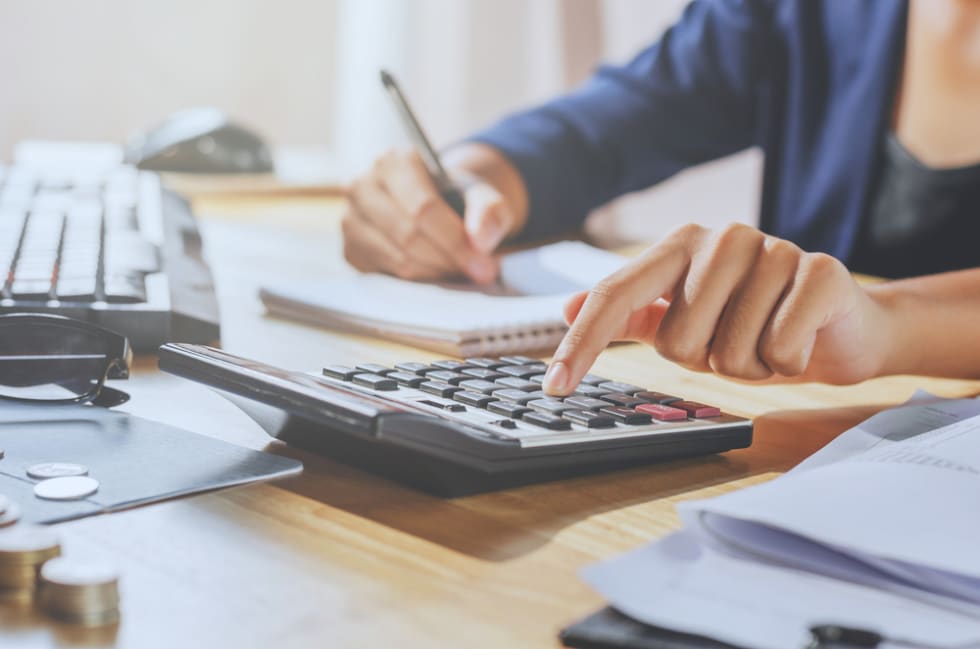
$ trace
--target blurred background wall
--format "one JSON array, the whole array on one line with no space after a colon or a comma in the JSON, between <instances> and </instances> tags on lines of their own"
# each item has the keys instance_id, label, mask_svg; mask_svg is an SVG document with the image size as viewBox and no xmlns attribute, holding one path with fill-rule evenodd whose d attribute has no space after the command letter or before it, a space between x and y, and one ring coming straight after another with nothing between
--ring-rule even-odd
<instances>
[{"instance_id":1,"label":"blurred background wall","mask_svg":"<svg viewBox=\"0 0 980 649\"><path fill-rule=\"evenodd\" d=\"M25 137L121 141L130 133L158 122L179 108L213 104L260 132L276 146L318 147L331 152L342 175L351 175L363 169L378 152L406 140L379 88L377 69L384 65L397 75L433 139L443 146L508 112L544 99L580 82L599 61L620 62L654 39L680 15L686 0L161 0L0 1L0 74L4 88L0 105L0 150L6 159L13 144ZM607 242L654 237L677 222L692 220L712 224L733 220L754 221L756 211L760 155L751 151L682 175L649 192L624 200L594 216L589 229Z\"/></svg>"}]
</instances>

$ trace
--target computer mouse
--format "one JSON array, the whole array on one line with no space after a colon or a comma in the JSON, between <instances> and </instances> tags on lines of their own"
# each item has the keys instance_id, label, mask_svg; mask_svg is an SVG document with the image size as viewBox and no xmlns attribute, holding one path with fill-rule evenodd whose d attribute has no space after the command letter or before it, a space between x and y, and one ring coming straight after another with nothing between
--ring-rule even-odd
<instances>
[{"instance_id":1,"label":"computer mouse","mask_svg":"<svg viewBox=\"0 0 980 649\"><path fill-rule=\"evenodd\" d=\"M161 171L207 174L264 173L273 171L273 159L269 148L256 133L232 121L220 110L213 108L196 108L176 112L161 124L130 139L126 147L125 161L141 169Z\"/></svg>"}]
</instances>

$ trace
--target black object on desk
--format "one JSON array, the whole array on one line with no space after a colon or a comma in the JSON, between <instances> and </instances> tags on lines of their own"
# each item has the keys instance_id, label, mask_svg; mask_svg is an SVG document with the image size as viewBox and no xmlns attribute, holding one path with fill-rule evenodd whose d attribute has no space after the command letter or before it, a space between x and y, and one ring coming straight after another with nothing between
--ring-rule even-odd
<instances>
[{"instance_id":1,"label":"black object on desk","mask_svg":"<svg viewBox=\"0 0 980 649\"><path fill-rule=\"evenodd\" d=\"M576 649L740 649L735 646L698 636L647 625L632 619L611 608L605 608L561 631L560 638L564 646Z\"/></svg>"}]
</instances>

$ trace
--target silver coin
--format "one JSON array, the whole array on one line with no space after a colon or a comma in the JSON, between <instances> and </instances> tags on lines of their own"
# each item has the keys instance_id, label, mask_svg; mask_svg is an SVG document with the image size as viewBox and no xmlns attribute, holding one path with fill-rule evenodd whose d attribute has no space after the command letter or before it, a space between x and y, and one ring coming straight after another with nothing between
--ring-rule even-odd
<instances>
[{"instance_id":1,"label":"silver coin","mask_svg":"<svg viewBox=\"0 0 980 649\"><path fill-rule=\"evenodd\" d=\"M63 462L48 462L44 463L35 464L27 468L26 472L29 477L42 480L61 477L76 476L83 476L88 474L88 467L80 464Z\"/></svg>"},{"instance_id":2,"label":"silver coin","mask_svg":"<svg viewBox=\"0 0 980 649\"><path fill-rule=\"evenodd\" d=\"M75 558L59 557L47 561L41 568L41 576L46 582L67 586L94 586L113 583L119 579L119 570L112 565L100 560L91 561Z\"/></svg>"},{"instance_id":3,"label":"silver coin","mask_svg":"<svg viewBox=\"0 0 980 649\"><path fill-rule=\"evenodd\" d=\"M99 487L99 482L93 478L81 476L51 478L38 483L34 487L34 492L37 497L50 500L74 500L84 498L96 492Z\"/></svg>"},{"instance_id":4,"label":"silver coin","mask_svg":"<svg viewBox=\"0 0 980 649\"><path fill-rule=\"evenodd\" d=\"M22 513L20 508L17 504L10 502L3 513L0 516L0 528L7 527L17 522L20 518Z\"/></svg>"}]
</instances>

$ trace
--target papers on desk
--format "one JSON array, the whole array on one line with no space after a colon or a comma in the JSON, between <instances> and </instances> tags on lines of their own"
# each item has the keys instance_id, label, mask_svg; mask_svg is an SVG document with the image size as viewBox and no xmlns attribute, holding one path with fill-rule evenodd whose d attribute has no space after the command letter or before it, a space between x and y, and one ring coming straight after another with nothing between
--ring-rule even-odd
<instances>
[{"instance_id":1,"label":"papers on desk","mask_svg":"<svg viewBox=\"0 0 980 649\"><path fill-rule=\"evenodd\" d=\"M563 317L563 304L575 292L587 289L624 264L627 258L577 242L562 242L504 256L501 262L501 282L487 289L468 284L442 284L411 282L380 274L356 274L334 279L317 279L301 284L270 286L262 289L260 297L270 313L332 328L374 335L457 356L495 355L550 350L559 343L566 329Z\"/></svg>"},{"instance_id":2,"label":"papers on desk","mask_svg":"<svg viewBox=\"0 0 980 649\"><path fill-rule=\"evenodd\" d=\"M810 626L829 624L873 630L888 638L907 640L911 646L980 646L980 427L980 400L934 401L920 394L904 407L880 414L848 432L792 471L771 482L707 500L685 503L678 507L685 529L633 553L584 570L584 577L617 610L640 621L753 649L783 649L807 645Z\"/></svg>"}]
</instances>

